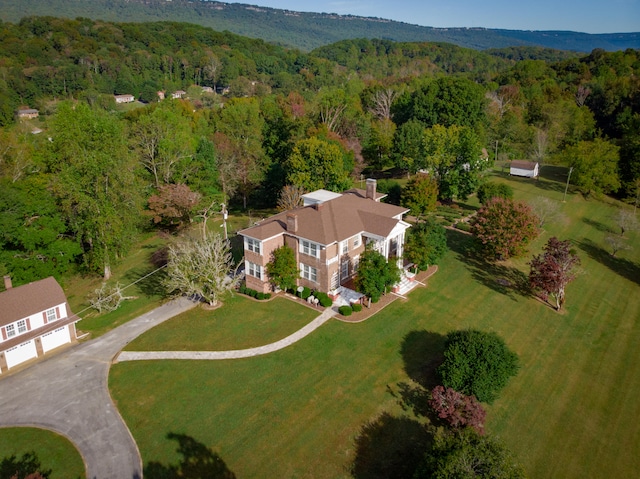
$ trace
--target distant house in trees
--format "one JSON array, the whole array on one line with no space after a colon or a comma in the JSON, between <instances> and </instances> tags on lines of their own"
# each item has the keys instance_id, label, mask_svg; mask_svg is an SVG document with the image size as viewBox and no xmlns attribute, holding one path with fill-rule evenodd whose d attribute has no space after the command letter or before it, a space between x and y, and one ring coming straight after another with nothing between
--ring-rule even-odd
<instances>
[{"instance_id":1,"label":"distant house in trees","mask_svg":"<svg viewBox=\"0 0 640 479\"><path fill-rule=\"evenodd\" d=\"M214 91L212 87L206 86L202 86L201 88L203 93L214 93Z\"/></svg>"},{"instance_id":2,"label":"distant house in trees","mask_svg":"<svg viewBox=\"0 0 640 479\"><path fill-rule=\"evenodd\" d=\"M75 324L80 318L71 312L65 294L57 281L51 277L13 288L10 276L5 276L4 280L6 291L0 293L0 374L5 373L12 368L27 361L41 357L51 350L77 340Z\"/></svg>"},{"instance_id":3,"label":"distant house in trees","mask_svg":"<svg viewBox=\"0 0 640 479\"><path fill-rule=\"evenodd\" d=\"M271 290L265 268L271 259L271 253L280 246L287 245L294 250L300 275L296 285L336 295L339 288L352 279L357 269L360 256L368 244L388 259L400 261L403 254L406 230L411 226L403 220L403 215L408 212L407 208L379 202L385 195L376 192L376 180L368 179L366 190L352 189L341 194L323 190L319 190L303 195L303 206L277 214L239 232L244 239L245 273L247 287L263 292Z\"/></svg>"},{"instance_id":4,"label":"distant house in trees","mask_svg":"<svg viewBox=\"0 0 640 479\"><path fill-rule=\"evenodd\" d=\"M18 109L16 112L16 116L19 120L28 119L33 119L38 118L40 112L36 109Z\"/></svg>"},{"instance_id":5,"label":"distant house in trees","mask_svg":"<svg viewBox=\"0 0 640 479\"><path fill-rule=\"evenodd\" d=\"M165 99L165 92L163 91L157 91L158 101L161 101Z\"/></svg>"},{"instance_id":6,"label":"distant house in trees","mask_svg":"<svg viewBox=\"0 0 640 479\"><path fill-rule=\"evenodd\" d=\"M120 95L114 95L114 100L115 98L116 103L120 104L123 103L130 103L135 101L135 97L133 95L129 94L124 94Z\"/></svg>"},{"instance_id":7,"label":"distant house in trees","mask_svg":"<svg viewBox=\"0 0 640 479\"><path fill-rule=\"evenodd\" d=\"M512 160L510 166L510 175L515 176L527 177L532 178L537 178L539 175L539 162L532 162L521 160Z\"/></svg>"},{"instance_id":8,"label":"distant house in trees","mask_svg":"<svg viewBox=\"0 0 640 479\"><path fill-rule=\"evenodd\" d=\"M172 98L175 99L179 99L183 98L186 94L186 92L182 90L179 90L172 93Z\"/></svg>"}]
</instances>

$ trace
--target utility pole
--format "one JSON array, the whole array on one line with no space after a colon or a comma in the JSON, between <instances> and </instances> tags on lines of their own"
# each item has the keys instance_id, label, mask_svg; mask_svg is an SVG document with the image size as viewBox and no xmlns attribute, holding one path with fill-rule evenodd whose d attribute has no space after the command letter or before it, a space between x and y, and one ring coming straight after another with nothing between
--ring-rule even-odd
<instances>
[{"instance_id":1,"label":"utility pole","mask_svg":"<svg viewBox=\"0 0 640 479\"><path fill-rule=\"evenodd\" d=\"M224 238L226 240L228 240L227 222L228 214L226 207L224 203L221 203L222 212L223 218Z\"/></svg>"},{"instance_id":2,"label":"utility pole","mask_svg":"<svg viewBox=\"0 0 640 479\"><path fill-rule=\"evenodd\" d=\"M573 167L570 167L568 176L567 181L563 198L563 202L565 202L570 179L572 171L573 171Z\"/></svg>"}]
</instances>

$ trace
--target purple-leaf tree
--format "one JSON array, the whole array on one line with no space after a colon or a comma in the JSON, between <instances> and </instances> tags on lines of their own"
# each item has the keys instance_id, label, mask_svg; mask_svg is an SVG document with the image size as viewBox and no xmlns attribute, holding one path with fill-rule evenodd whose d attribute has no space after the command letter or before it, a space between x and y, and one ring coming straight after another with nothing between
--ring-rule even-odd
<instances>
[{"instance_id":1,"label":"purple-leaf tree","mask_svg":"<svg viewBox=\"0 0 640 479\"><path fill-rule=\"evenodd\" d=\"M431 392L431 398L429 402L430 407L435 411L439 418L443 419L451 426L455 428L462 428L468 426L474 428L480 435L484 434L484 425L486 413L479 401L473 396L467 396L451 388L438 385Z\"/></svg>"},{"instance_id":2,"label":"purple-leaf tree","mask_svg":"<svg viewBox=\"0 0 640 479\"><path fill-rule=\"evenodd\" d=\"M538 295L543 300L548 301L550 296L555 298L555 308L559 311L564 303L565 299L565 288L576 276L575 268L580 264L580 260L576 253L572 250L569 240L561 241L555 237L551 237L548 241L544 248L544 252L534 257L530 264L531 268L529 276L530 286Z\"/></svg>"}]
</instances>

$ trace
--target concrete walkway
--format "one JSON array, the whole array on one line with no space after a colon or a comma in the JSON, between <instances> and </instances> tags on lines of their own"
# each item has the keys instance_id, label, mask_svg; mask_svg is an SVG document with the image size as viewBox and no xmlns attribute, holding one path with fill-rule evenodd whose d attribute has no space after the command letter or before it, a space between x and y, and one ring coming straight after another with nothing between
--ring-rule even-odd
<instances>
[{"instance_id":1,"label":"concrete walkway","mask_svg":"<svg viewBox=\"0 0 640 479\"><path fill-rule=\"evenodd\" d=\"M114 362L142 360L178 359L183 360L216 360L245 358L267 354L284 348L300 340L315 330L333 317L336 312L331 308L327 308L324 312L304 327L287 337L271 344L253 348L239 350L217 351L173 351L145 352L123 351L115 358Z\"/></svg>"},{"instance_id":2,"label":"concrete walkway","mask_svg":"<svg viewBox=\"0 0 640 479\"><path fill-rule=\"evenodd\" d=\"M154 326L195 306L194 302L182 298L170 302L123 325L96 339L71 347L67 350L0 379L0 427L25 426L39 427L55 431L69 439L79 451L85 463L88 477L92 479L136 479L142 477L142 462L137 446L114 404L108 390L108 372L113 358L127 343Z\"/></svg>"}]
</instances>

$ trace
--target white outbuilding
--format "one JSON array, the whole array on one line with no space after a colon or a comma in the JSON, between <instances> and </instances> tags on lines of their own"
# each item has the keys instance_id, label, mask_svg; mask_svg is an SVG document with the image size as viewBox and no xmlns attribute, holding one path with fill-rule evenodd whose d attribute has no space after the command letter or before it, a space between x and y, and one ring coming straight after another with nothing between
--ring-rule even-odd
<instances>
[{"instance_id":1,"label":"white outbuilding","mask_svg":"<svg viewBox=\"0 0 640 479\"><path fill-rule=\"evenodd\" d=\"M527 177L532 178L537 178L539 174L539 163L522 160L512 160L510 166L510 175L515 176Z\"/></svg>"}]
</instances>

